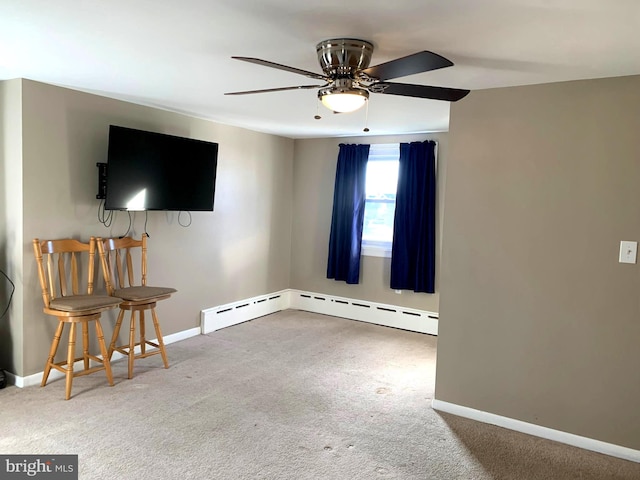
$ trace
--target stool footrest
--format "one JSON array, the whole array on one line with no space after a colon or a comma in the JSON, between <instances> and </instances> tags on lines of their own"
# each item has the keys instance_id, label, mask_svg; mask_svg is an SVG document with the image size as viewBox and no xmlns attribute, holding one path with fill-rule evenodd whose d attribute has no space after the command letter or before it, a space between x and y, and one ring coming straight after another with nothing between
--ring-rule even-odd
<instances>
[{"instance_id":1,"label":"stool footrest","mask_svg":"<svg viewBox=\"0 0 640 480\"><path fill-rule=\"evenodd\" d=\"M158 344L150 341L144 341L145 345L148 345L157 349L150 352L146 351L143 353L135 353L133 358L146 358L146 357L162 353ZM130 346L128 345L123 345L119 346L113 347L113 351L117 351L125 356L129 356ZM133 348L140 347L142 343L138 342L134 344Z\"/></svg>"},{"instance_id":2,"label":"stool footrest","mask_svg":"<svg viewBox=\"0 0 640 480\"><path fill-rule=\"evenodd\" d=\"M73 377L77 377L90 374L99 371L104 370L106 369L105 365L99 365L90 368L86 370L82 370L77 372L74 372Z\"/></svg>"},{"instance_id":3,"label":"stool footrest","mask_svg":"<svg viewBox=\"0 0 640 480\"><path fill-rule=\"evenodd\" d=\"M69 371L73 371L74 376L80 376L84 372L88 372L92 373L98 369L104 369L104 360L94 355L88 354L86 357L94 361L102 364L101 366L93 367L87 369L79 370L75 370L70 366L66 360L50 364L50 367L54 368L59 371L66 374ZM78 357L74 359L74 363L84 361L84 357Z\"/></svg>"}]
</instances>

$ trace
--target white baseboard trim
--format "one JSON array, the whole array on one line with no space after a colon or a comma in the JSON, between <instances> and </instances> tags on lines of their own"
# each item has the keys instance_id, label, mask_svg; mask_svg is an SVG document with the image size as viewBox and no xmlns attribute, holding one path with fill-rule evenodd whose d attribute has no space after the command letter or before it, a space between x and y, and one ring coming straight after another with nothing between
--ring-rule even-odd
<instances>
[{"instance_id":1,"label":"white baseboard trim","mask_svg":"<svg viewBox=\"0 0 640 480\"><path fill-rule=\"evenodd\" d=\"M24 387L23 382L23 377L17 376L10 372L6 372L5 370L6 381L7 385L14 385L20 387L20 388Z\"/></svg>"},{"instance_id":2,"label":"white baseboard trim","mask_svg":"<svg viewBox=\"0 0 640 480\"><path fill-rule=\"evenodd\" d=\"M177 342L193 337L200 335L200 328L195 327L190 329L163 336L163 340L165 345L171 344ZM157 339L151 341L153 341L157 343Z\"/></svg>"},{"instance_id":3,"label":"white baseboard trim","mask_svg":"<svg viewBox=\"0 0 640 480\"><path fill-rule=\"evenodd\" d=\"M42 371L38 373L24 377L17 376L7 372L8 383L16 386L22 388L39 385L41 384L44 372ZM164 336L163 340L166 345L192 337L200 334L200 328L193 328L187 330ZM51 369L48 379L48 382L64 377L65 374L55 369ZM111 363L126 357L119 352L114 352L112 356ZM81 370L84 368L82 360L74 363L74 370ZM136 354L140 351L139 347L136 347ZM150 341L157 343L157 338ZM101 359L101 354L97 356Z\"/></svg>"},{"instance_id":4,"label":"white baseboard trim","mask_svg":"<svg viewBox=\"0 0 640 480\"><path fill-rule=\"evenodd\" d=\"M433 335L437 335L438 323L438 313L361 300L290 289L284 290L202 310L200 327L194 328L168 335L163 338L166 345L201 334L205 334L276 312L290 308L334 316ZM44 371L23 377L7 372L7 383L22 388L41 384ZM52 368L48 381L64 377L63 373ZM125 357L118 352L113 352L112 361L117 361ZM82 369L82 362L76 362L73 368Z\"/></svg>"},{"instance_id":5,"label":"white baseboard trim","mask_svg":"<svg viewBox=\"0 0 640 480\"><path fill-rule=\"evenodd\" d=\"M432 404L433 409L485 423L494 425L534 436L551 440L588 450L627 460L640 463L640 451L617 445L569 433L530 423L451 403L444 401L433 399Z\"/></svg>"},{"instance_id":6,"label":"white baseboard trim","mask_svg":"<svg viewBox=\"0 0 640 480\"><path fill-rule=\"evenodd\" d=\"M438 334L438 313L427 311L374 302L353 299L297 290L290 290L290 308L336 316L396 328L434 335Z\"/></svg>"},{"instance_id":7,"label":"white baseboard trim","mask_svg":"<svg viewBox=\"0 0 640 480\"><path fill-rule=\"evenodd\" d=\"M209 308L201 311L201 325L200 330L203 335L224 328L244 322L289 308L289 290L283 290L271 294L263 295L244 300Z\"/></svg>"},{"instance_id":8,"label":"white baseboard trim","mask_svg":"<svg viewBox=\"0 0 640 480\"><path fill-rule=\"evenodd\" d=\"M200 328L196 328L198 327L164 336L163 337L163 341L165 346L170 344L196 336L200 334ZM114 351L111 358L111 363L127 357L123 354L117 351ZM141 352L140 346L136 346L134 350L135 355ZM145 351L151 351L155 350L155 348L147 346ZM150 340L151 342L156 343L159 341L155 338Z\"/></svg>"}]
</instances>

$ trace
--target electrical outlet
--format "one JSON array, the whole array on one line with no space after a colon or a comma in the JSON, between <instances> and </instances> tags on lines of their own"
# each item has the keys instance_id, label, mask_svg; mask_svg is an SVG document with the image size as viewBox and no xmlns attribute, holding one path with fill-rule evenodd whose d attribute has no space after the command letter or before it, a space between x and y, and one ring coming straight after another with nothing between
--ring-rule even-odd
<instances>
[{"instance_id":1,"label":"electrical outlet","mask_svg":"<svg viewBox=\"0 0 640 480\"><path fill-rule=\"evenodd\" d=\"M621 241L620 246L619 263L626 263L635 264L637 256L637 241Z\"/></svg>"}]
</instances>

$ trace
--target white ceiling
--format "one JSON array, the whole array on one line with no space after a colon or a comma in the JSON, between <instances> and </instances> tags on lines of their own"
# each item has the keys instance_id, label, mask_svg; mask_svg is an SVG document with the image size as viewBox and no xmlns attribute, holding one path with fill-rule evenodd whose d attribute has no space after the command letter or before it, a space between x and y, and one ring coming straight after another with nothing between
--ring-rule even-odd
<instances>
[{"instance_id":1,"label":"white ceiling","mask_svg":"<svg viewBox=\"0 0 640 480\"><path fill-rule=\"evenodd\" d=\"M0 79L27 78L184 113L250 129L296 138L361 135L365 124L366 108L354 113L335 115L317 103L316 90L300 90L240 96L224 96L225 92L310 84L315 82L301 75L230 59L231 56L249 56L320 73L314 45L328 38L360 38L374 43L372 66L426 49L453 60L455 66L392 81L470 89L480 89L581 79L640 74L640 0L167 0L0 0ZM449 103L371 93L366 124L374 135L448 130Z\"/></svg>"}]
</instances>

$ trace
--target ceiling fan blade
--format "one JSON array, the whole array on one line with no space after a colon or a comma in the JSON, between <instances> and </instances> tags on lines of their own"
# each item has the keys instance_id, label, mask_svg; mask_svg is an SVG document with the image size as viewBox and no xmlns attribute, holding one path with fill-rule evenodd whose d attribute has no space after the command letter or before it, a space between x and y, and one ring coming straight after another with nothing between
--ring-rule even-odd
<instances>
[{"instance_id":1,"label":"ceiling fan blade","mask_svg":"<svg viewBox=\"0 0 640 480\"><path fill-rule=\"evenodd\" d=\"M328 77L324 76L324 75L304 70L292 67L287 66L272 62L256 58L249 57L245 57L233 56L231 58L274 68L306 76L310 78L321 80L328 80Z\"/></svg>"},{"instance_id":2,"label":"ceiling fan blade","mask_svg":"<svg viewBox=\"0 0 640 480\"><path fill-rule=\"evenodd\" d=\"M386 82L379 82L368 86L369 90L375 93L380 93L439 100L454 102L464 98L470 91L468 90L431 86Z\"/></svg>"},{"instance_id":3,"label":"ceiling fan blade","mask_svg":"<svg viewBox=\"0 0 640 480\"><path fill-rule=\"evenodd\" d=\"M276 88L246 91L233 92L225 93L225 95L240 95L260 93L274 92L281 91L301 89L311 89L322 88L328 85L326 84L324 85L307 85L286 87L282 87Z\"/></svg>"},{"instance_id":4,"label":"ceiling fan blade","mask_svg":"<svg viewBox=\"0 0 640 480\"><path fill-rule=\"evenodd\" d=\"M361 71L370 77L380 80L384 80L396 78L443 68L453 66L451 61L437 54L427 51L423 51L417 53L365 69Z\"/></svg>"}]
</instances>

